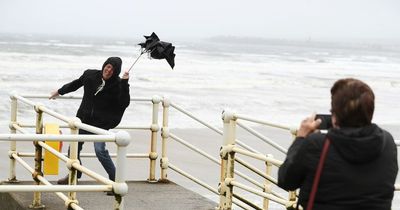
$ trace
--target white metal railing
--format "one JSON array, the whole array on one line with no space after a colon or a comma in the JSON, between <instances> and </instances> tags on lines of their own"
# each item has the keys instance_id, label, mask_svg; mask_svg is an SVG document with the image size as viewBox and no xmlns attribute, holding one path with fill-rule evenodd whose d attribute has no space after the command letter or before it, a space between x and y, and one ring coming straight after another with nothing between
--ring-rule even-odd
<instances>
[{"instance_id":1,"label":"white metal railing","mask_svg":"<svg viewBox=\"0 0 400 210\"><path fill-rule=\"evenodd\" d=\"M289 192L289 198L288 200L279 194L271 190L271 184L277 184L277 180L271 174L271 169L272 165L279 166L283 162L275 159L270 155L264 155L260 152L244 143L231 134L227 134L227 129L224 123L224 131L217 128L200 119L191 113L176 104L171 102L168 98L162 98L154 95L151 99L147 98L132 98L131 101L152 102L152 121L150 126L138 126L122 125L116 128L121 129L149 130L151 132L150 147L150 152L147 154L124 154L128 158L149 158L150 164L150 169L148 181L153 182L157 181L155 175L156 160L158 159L157 148L157 134L161 129L161 146L160 169L161 167L160 181L167 181L167 168L189 179L215 194L220 196L220 201L224 200L223 205L220 204L219 208L224 209L226 203L230 200L238 206L244 209L249 209L243 203L254 209L268 209L268 204L270 200L288 207L293 205L296 200L296 196L295 192ZM256 174L265 179L265 183L260 183L252 178L239 171L232 169L234 173L259 188L258 190L247 186L234 180L225 174L225 178L221 179L221 183L218 189L212 187L205 182L186 172L169 162L167 151L167 143L170 138L217 164L224 170L230 167L236 161ZM205 126L218 134L223 136L224 140L224 146L221 150L222 164L221 161L187 141L170 132L169 125L169 108L171 107ZM59 119L69 125L61 125L62 128L79 128L92 130L94 133L98 133L97 140L114 142L106 138L114 136L113 132L102 130L82 123L74 118L68 118L49 109L40 104L35 104L27 98L37 98L47 99L49 96L31 95L21 97L16 95L15 98L34 107L35 111L45 113ZM286 154L287 149L277 144L272 140L235 119L239 119L289 131L294 136L297 129L252 118L248 116L231 113L230 117L237 125L284 154ZM49 137L68 142L93 139L94 135L87 137L79 134L79 138L73 135L48 135L37 141L39 146L51 152L68 164L72 159L68 159L65 154L59 152L46 145L42 140L49 140ZM36 153L20 152L16 150L16 145L13 144L14 140L11 140L10 151L13 151L11 156L10 165L10 182L15 172L15 160L23 165L21 157L35 157ZM247 199L233 192L228 192L230 186L234 186L255 194L264 197L263 208L259 207ZM237 153L264 161L266 164L266 171L262 171L258 168L233 155L228 162L230 154ZM21 123L17 123L16 117L12 114L10 126L12 133L19 132L24 133L23 128L37 128L37 124ZM102 182L107 182L103 187L113 187L112 183L105 181L109 179L99 176L93 175L91 171L78 164L72 163L73 169L79 170L87 174L91 177ZM63 194L64 190L59 190L56 194L65 201L70 200L69 205L75 209L81 209L75 202ZM159 126L158 113L160 103L162 103L162 119L161 126ZM63 96L58 99L80 99L83 97L77 96ZM39 180L46 185L52 185L39 174L38 177ZM29 139L18 134L14 134L13 138L18 137L27 141L32 141L32 138ZM89 153L82 153L80 157L95 157L95 154ZM228 138L241 147L226 144ZM12 107L12 113L16 112L16 107ZM111 153L110 156L115 157L120 155ZM400 141L396 141L396 145L400 146ZM400 190L400 186L396 185L396 190ZM238 201L232 200L232 197L237 198ZM84 189L76 189L75 192ZM71 158L73 155L71 151Z\"/></svg>"},{"instance_id":2,"label":"white metal railing","mask_svg":"<svg viewBox=\"0 0 400 210\"><path fill-rule=\"evenodd\" d=\"M0 134L0 140L6 141L10 141L10 148L9 155L10 159L9 182L13 182L17 181L15 167L17 162L31 173L37 185L4 185L0 186L0 192L18 192L27 191L34 192L34 196L31 208L40 208L44 206L41 203L41 192L55 192L57 196L64 200L67 207L74 209L82 209L78 204L76 196L76 192L85 191L112 191L116 194L114 208L117 209L124 209L124 197L128 191L128 187L125 181L125 172L127 148L131 139L129 133L122 131L115 133L85 124L81 123L79 119L67 117L52 110L39 103L35 103L26 98L14 93L11 97L11 111L10 134ZM116 175L115 182L108 179L80 165L77 159L77 141L108 142L114 142L117 146ZM44 178L42 171L42 149L47 150L61 160L65 162L67 167L70 171L69 180L69 185L65 186L53 185ZM36 113L36 134L30 134L19 125L17 121L17 100L33 107ZM72 134L64 135L43 134L43 113L52 116L68 124ZM34 141L35 151L33 155L35 158L35 167L31 168L19 155L15 144L20 141ZM70 142L70 157L68 157L58 151L47 145L44 141L59 141ZM76 172L80 171L102 183L104 185L76 185L77 181ZM79 129L83 129L98 135L76 135ZM69 192L67 197L62 192ZM16 134L17 131L23 134Z\"/></svg>"},{"instance_id":3,"label":"white metal railing","mask_svg":"<svg viewBox=\"0 0 400 210\"><path fill-rule=\"evenodd\" d=\"M161 171L161 180L166 180L166 170L169 168L202 186L214 193L217 191L214 189L209 189L209 186L205 186L201 180L187 173L175 166L172 167L166 154L166 143L169 138L183 145L189 149L199 154L217 164L221 165L220 161L207 153L169 131L168 124L168 119L169 107L171 107L201 124L214 131L219 135L223 135L224 132L200 119L193 114L181 107L165 98L162 100L163 108L163 125L161 130L162 142L162 146ZM237 161L257 174L273 183L277 184L277 180L270 175L260 171L255 167L238 158ZM243 125L244 129L249 130L249 132L258 137L262 140L286 154L286 150L284 148L258 133L257 133L250 128ZM260 183L241 172L234 170L234 173L243 178L247 181L265 191L265 184ZM261 209L252 202L234 193L232 196L249 206L255 209ZM238 149L241 151L249 151L259 155L261 153L237 139L235 142L246 150ZM280 199L284 198L277 193L271 190L270 194ZM278 125L273 126L293 132L293 129ZM232 202L244 209L248 208L242 204L234 200ZM277 160L278 163L282 162ZM217 190L220 191L221 187Z\"/></svg>"},{"instance_id":4,"label":"white metal railing","mask_svg":"<svg viewBox=\"0 0 400 210\"><path fill-rule=\"evenodd\" d=\"M257 207L260 209L268 209L270 200L287 207L295 207L296 199L295 193L289 191L289 199L285 199L273 193L272 192L271 184L277 184L277 180L271 176L272 166L274 165L279 167L282 163L282 161L274 159L272 155L262 155L262 154L244 150L235 145L237 119L243 117L244 120L266 124L270 126L274 124L253 120L250 117L237 115L229 110L223 112L222 118L224 123L223 144L220 152L221 160L221 181L220 185L221 187L220 200L218 209L223 210L232 209L233 186L241 189L259 196L263 197L263 207ZM247 186L239 182L234 179L234 166L235 161L241 162L241 164L264 178L265 178L264 189L261 191ZM266 169L264 173L249 164L244 164L243 161L235 156L236 152L243 155L265 161ZM282 152L282 147L269 140L265 142ZM290 131L295 134L296 130L283 126L274 126L274 127ZM257 133L256 136L263 140L268 139ZM255 132L251 129L245 127L246 130L255 135Z\"/></svg>"},{"instance_id":5,"label":"white metal railing","mask_svg":"<svg viewBox=\"0 0 400 210\"><path fill-rule=\"evenodd\" d=\"M157 180L155 176L156 166L156 161L158 157L157 150L157 135L161 127L158 124L158 115L159 105L163 99L159 96L155 95L151 98L139 97L134 97L129 100L139 102L152 102L152 122L149 126L137 125L134 126L130 125L120 125L114 129L135 130L147 130L151 132L150 147L149 153L144 153L136 154L138 153L130 154L132 153L127 154L127 158L148 158L150 163L149 170L149 175L147 179L150 182L156 182ZM33 103L27 99L44 99L48 100L48 95L23 95L23 100L34 105ZM82 99L82 96L75 96L60 96L56 99L67 100L78 100ZM34 128L37 126L35 124L23 123L18 123L19 127ZM89 157L96 157L95 153L81 153L80 157L84 158ZM69 128L69 125L60 125L61 128ZM23 153L23 155L29 156L34 154L30 153ZM116 154L111 153L109 157L116 157Z\"/></svg>"},{"instance_id":6,"label":"white metal railing","mask_svg":"<svg viewBox=\"0 0 400 210\"><path fill-rule=\"evenodd\" d=\"M281 197L281 196L274 194L271 190L271 184L277 185L277 180L270 175L272 164L279 168L283 161L274 159L271 155L265 155L240 148L235 145L236 135L236 125L237 125L270 145L276 149L286 154L287 150L249 127L238 121L240 120L252 122L289 131L294 137L296 134L296 129L252 118L248 116L234 113L231 111L224 111L222 116L224 125L223 141L223 145L220 151L221 153L221 186L220 201L218 209L223 210L231 209L232 207L233 187L236 187L264 198L263 208L259 209L268 209L269 201L273 201L279 204L283 205L287 208L294 208L296 204L297 196L296 192L289 192L289 196L288 200ZM233 171L234 169L235 162L239 163L265 179L265 189L261 191L248 186L235 180ZM245 163L234 155L239 154L263 161L266 165L266 174L256 168ZM400 191L400 184L394 184L395 191ZM400 140L395 140L396 145L400 146Z\"/></svg>"}]
</instances>

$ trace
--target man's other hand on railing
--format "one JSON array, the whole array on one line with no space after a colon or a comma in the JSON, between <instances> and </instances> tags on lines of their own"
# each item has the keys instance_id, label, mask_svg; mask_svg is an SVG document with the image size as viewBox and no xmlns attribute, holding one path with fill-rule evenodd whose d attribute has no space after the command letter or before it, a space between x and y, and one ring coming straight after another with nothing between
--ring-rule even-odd
<instances>
[{"instance_id":1,"label":"man's other hand on railing","mask_svg":"<svg viewBox=\"0 0 400 210\"><path fill-rule=\"evenodd\" d=\"M49 98L50 99L54 99L59 96L58 90L56 90L52 92Z\"/></svg>"}]
</instances>

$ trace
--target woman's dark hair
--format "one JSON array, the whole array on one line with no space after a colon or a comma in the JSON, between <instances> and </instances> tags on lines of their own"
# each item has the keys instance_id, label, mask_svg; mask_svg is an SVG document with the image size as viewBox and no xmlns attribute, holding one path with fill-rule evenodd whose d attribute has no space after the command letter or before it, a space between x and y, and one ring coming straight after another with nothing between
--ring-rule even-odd
<instances>
[{"instance_id":1,"label":"woman's dark hair","mask_svg":"<svg viewBox=\"0 0 400 210\"><path fill-rule=\"evenodd\" d=\"M331 89L331 112L335 115L338 126L343 127L360 127L365 126L370 124L373 116L374 108L374 100L375 96L372 90L368 85L361 81L353 78L347 78L336 81Z\"/></svg>"}]
</instances>

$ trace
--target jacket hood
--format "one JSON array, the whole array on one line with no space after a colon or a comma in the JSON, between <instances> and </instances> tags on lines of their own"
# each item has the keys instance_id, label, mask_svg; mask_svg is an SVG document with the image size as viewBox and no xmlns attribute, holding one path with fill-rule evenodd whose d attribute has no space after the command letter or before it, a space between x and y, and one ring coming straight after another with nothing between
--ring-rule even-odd
<instances>
[{"instance_id":1,"label":"jacket hood","mask_svg":"<svg viewBox=\"0 0 400 210\"><path fill-rule=\"evenodd\" d=\"M384 132L377 125L373 124L367 126L358 128L334 128L328 131L327 137L331 139L332 144L343 158L349 162L354 163L362 163L370 161L376 159L382 152L386 142L385 143Z\"/></svg>"},{"instance_id":2,"label":"jacket hood","mask_svg":"<svg viewBox=\"0 0 400 210\"><path fill-rule=\"evenodd\" d=\"M119 75L121 71L122 62L121 58L117 57L109 57L104 63L101 70L103 71L105 66L108 64L111 64L113 67L113 74L111 78L112 79L118 78Z\"/></svg>"}]
</instances>

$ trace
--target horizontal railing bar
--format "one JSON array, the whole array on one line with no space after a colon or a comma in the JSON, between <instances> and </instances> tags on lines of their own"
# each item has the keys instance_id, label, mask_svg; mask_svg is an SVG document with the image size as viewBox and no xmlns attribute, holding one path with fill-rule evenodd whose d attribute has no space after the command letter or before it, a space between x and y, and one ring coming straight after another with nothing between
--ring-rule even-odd
<instances>
[{"instance_id":1,"label":"horizontal railing bar","mask_svg":"<svg viewBox=\"0 0 400 210\"><path fill-rule=\"evenodd\" d=\"M243 160L239 158L235 157L235 161L242 165L243 166L257 174L267 180L276 185L277 185L278 182L277 179L272 176L262 172L262 171L251 165ZM276 192L275 191L271 191L270 193L275 196L284 199L284 197L280 195ZM258 183L257 184L253 183L254 185L258 186L262 189L264 190L264 186Z\"/></svg>"},{"instance_id":2,"label":"horizontal railing bar","mask_svg":"<svg viewBox=\"0 0 400 210\"><path fill-rule=\"evenodd\" d=\"M114 182L102 176L87 168L79 164L81 163L77 162L74 162L72 165L72 167L78 170L92 178L107 185L113 185L114 183Z\"/></svg>"},{"instance_id":3,"label":"horizontal railing bar","mask_svg":"<svg viewBox=\"0 0 400 210\"><path fill-rule=\"evenodd\" d=\"M112 189L112 185L50 185L52 186L44 185L25 185L21 186L11 185L0 185L0 192L83 192L87 191L91 192L102 191L100 192L107 191L111 191Z\"/></svg>"},{"instance_id":4,"label":"horizontal railing bar","mask_svg":"<svg viewBox=\"0 0 400 210\"><path fill-rule=\"evenodd\" d=\"M37 106L37 109L58 119L72 125L84 130L94 133L99 134L111 134L111 132L103 129L80 122L76 120L73 120L76 118L73 118L67 117L56 112L42 105L33 103L32 101L28 100L27 99L17 95L12 96L23 102L32 105L33 107Z\"/></svg>"},{"instance_id":5,"label":"horizontal railing bar","mask_svg":"<svg viewBox=\"0 0 400 210\"><path fill-rule=\"evenodd\" d=\"M398 146L400 146L400 140L395 140L395 144Z\"/></svg>"},{"instance_id":6,"label":"horizontal railing bar","mask_svg":"<svg viewBox=\"0 0 400 210\"><path fill-rule=\"evenodd\" d=\"M111 130L121 129L125 129L140 130L151 130L151 126L135 126L121 125L122 126L118 126L115 128Z\"/></svg>"},{"instance_id":7,"label":"horizontal railing bar","mask_svg":"<svg viewBox=\"0 0 400 210\"><path fill-rule=\"evenodd\" d=\"M72 168L73 167L78 170L95 179L98 181L103 182L101 183L112 185L114 182L104 177L85 167L81 166L79 162L77 164L76 162L72 164ZM50 147L46 144L42 142L39 142L40 145L46 149L50 148L49 149L50 153L51 152L62 160L62 161L67 162L71 159L65 156L61 153L54 149ZM15 135L28 135L26 131L23 129L20 131L26 134L12 134ZM76 137L77 136L97 136L95 135L69 135L70 136ZM38 136L42 135L46 135L44 134L32 134ZM59 135L54 135L57 136L61 136ZM64 136L68 136L68 135L64 135ZM15 126L18 127L20 126ZM1 137L1 133L0 135Z\"/></svg>"},{"instance_id":8,"label":"horizontal railing bar","mask_svg":"<svg viewBox=\"0 0 400 210\"><path fill-rule=\"evenodd\" d=\"M18 162L27 170L32 174L34 173L34 169L32 168L23 160L14 153L12 156ZM43 176L39 175L37 177L40 182L46 185L53 185L48 181L46 180ZM55 192L55 194L65 202L66 201L69 199L67 196L60 192ZM74 203L70 204L72 205L71 207L76 210L84 210L76 204Z\"/></svg>"},{"instance_id":9,"label":"horizontal railing bar","mask_svg":"<svg viewBox=\"0 0 400 210\"><path fill-rule=\"evenodd\" d=\"M44 142L42 141L38 141L38 144L44 148L45 149L52 153L52 154L56 156L63 161L66 162L68 161L68 158L64 155L62 154L58 151L48 145ZM19 127L19 129L18 130L24 134L25 134L29 133L23 129L18 126L16 127ZM35 157L35 155L33 152L33 157ZM15 128L16 125L14 125Z\"/></svg>"},{"instance_id":10,"label":"horizontal railing bar","mask_svg":"<svg viewBox=\"0 0 400 210\"><path fill-rule=\"evenodd\" d=\"M213 130L221 135L223 134L223 132L217 128L209 124L204 121L199 119L196 117L191 113L185 110L176 104L172 102L170 104L171 108L172 107L184 114L198 122L211 129L212 130Z\"/></svg>"},{"instance_id":11,"label":"horizontal railing bar","mask_svg":"<svg viewBox=\"0 0 400 210\"><path fill-rule=\"evenodd\" d=\"M209 185L202 181L196 178L188 173L185 172L174 165L170 163L168 163L168 167L175 171L176 172L184 176L192 181L193 181L209 190L210 191L218 195L220 195L219 194L218 190L215 189Z\"/></svg>"},{"instance_id":12,"label":"horizontal railing bar","mask_svg":"<svg viewBox=\"0 0 400 210\"><path fill-rule=\"evenodd\" d=\"M252 209L260 210L264 210L263 209L259 207L255 204L251 202L247 199L241 196L236 193L231 194L233 195L233 197L247 205L251 207L252 207ZM245 206L239 206L244 209L249 209L244 207ZM237 206L237 202L233 201L233 204L234 202Z\"/></svg>"},{"instance_id":13,"label":"horizontal railing bar","mask_svg":"<svg viewBox=\"0 0 400 210\"><path fill-rule=\"evenodd\" d=\"M182 139L171 133L170 132L170 137L183 145L205 157L214 162L218 164L220 164L219 160L213 157L202 150L201 150L197 148L193 145Z\"/></svg>"},{"instance_id":14,"label":"horizontal railing bar","mask_svg":"<svg viewBox=\"0 0 400 210\"><path fill-rule=\"evenodd\" d=\"M251 157L267 162L271 163L276 166L279 167L283 164L283 161L277 160L273 158L269 157L268 157L265 155L254 153L248 151L240 148L236 146L234 146L233 148L232 146L232 151L238 153Z\"/></svg>"},{"instance_id":15,"label":"horizontal railing bar","mask_svg":"<svg viewBox=\"0 0 400 210\"><path fill-rule=\"evenodd\" d=\"M396 191L400 191L400 184L395 184L395 189Z\"/></svg>"},{"instance_id":16,"label":"horizontal railing bar","mask_svg":"<svg viewBox=\"0 0 400 210\"><path fill-rule=\"evenodd\" d=\"M73 135L67 134L63 135L53 134L0 134L0 140L9 141L56 141L73 142L77 141L94 142L115 142L115 135Z\"/></svg>"},{"instance_id":17,"label":"horizontal railing bar","mask_svg":"<svg viewBox=\"0 0 400 210\"><path fill-rule=\"evenodd\" d=\"M243 160L237 157L235 157L235 161L239 163L243 166L254 172L260 176L261 176L271 182L275 184L277 184L277 180L273 177L269 175L264 173L255 167L251 165Z\"/></svg>"},{"instance_id":18,"label":"horizontal railing bar","mask_svg":"<svg viewBox=\"0 0 400 210\"><path fill-rule=\"evenodd\" d=\"M287 149L284 148L265 136L253 129L237 121L237 125L238 125L249 132L250 133L257 137L266 143L285 154L287 154Z\"/></svg>"},{"instance_id":19,"label":"horizontal railing bar","mask_svg":"<svg viewBox=\"0 0 400 210\"><path fill-rule=\"evenodd\" d=\"M38 108L38 109L44 113L45 113L58 119L65 122L66 123L68 123L75 119L74 118L68 117L64 115L58 113L48 108L43 105L39 105Z\"/></svg>"},{"instance_id":20,"label":"horizontal railing bar","mask_svg":"<svg viewBox=\"0 0 400 210\"><path fill-rule=\"evenodd\" d=\"M218 190L215 189L209 185L202 181L198 179L186 172L180 169L174 165L170 163L169 162L168 167L171 169L185 177L198 184L207 189L215 194L219 195L219 194ZM247 209L243 206L241 206L241 204L234 202L237 205L243 208L243 209Z\"/></svg>"},{"instance_id":21,"label":"horizontal railing bar","mask_svg":"<svg viewBox=\"0 0 400 210\"><path fill-rule=\"evenodd\" d=\"M43 99L49 99L49 95L43 95L39 94L37 95L31 94L33 95L29 94L23 94L25 95L20 95L25 98ZM57 96L57 99L80 99L84 98L82 96L72 95L63 96L59 95L61 96Z\"/></svg>"},{"instance_id":22,"label":"horizontal railing bar","mask_svg":"<svg viewBox=\"0 0 400 210\"><path fill-rule=\"evenodd\" d=\"M253 188L247 186L236 181L232 180L230 180L228 184L235 186L242 189L260 196L268 199L272 201L276 202L285 206L291 206L292 204L291 205L290 201L276 197L272 195L268 194L264 192L259 191Z\"/></svg>"},{"instance_id":23,"label":"horizontal railing bar","mask_svg":"<svg viewBox=\"0 0 400 210\"><path fill-rule=\"evenodd\" d=\"M288 126L286 126L278 124L265 121L256 119L246 115L238 114L234 114L234 116L236 119L240 119L248 121L265 125L272 127L279 128L285 130L291 131L291 128Z\"/></svg>"},{"instance_id":24,"label":"horizontal railing bar","mask_svg":"<svg viewBox=\"0 0 400 210\"><path fill-rule=\"evenodd\" d=\"M148 158L151 156L147 153L133 153L131 154L127 154L126 157L129 158ZM113 157L117 157L117 154L113 155L115 156L111 156Z\"/></svg>"},{"instance_id":25,"label":"horizontal railing bar","mask_svg":"<svg viewBox=\"0 0 400 210\"><path fill-rule=\"evenodd\" d=\"M170 132L170 137L174 140L175 140L193 151L197 152L210 160L215 163L219 165L221 165L220 164L219 160L211 156L205 152L199 149L195 148L195 146L182 139L171 133ZM234 173L248 181L253 184L263 189L263 185L259 184L258 182L246 175L240 172L235 170Z\"/></svg>"},{"instance_id":26,"label":"horizontal railing bar","mask_svg":"<svg viewBox=\"0 0 400 210\"><path fill-rule=\"evenodd\" d=\"M65 202L66 201L70 199L67 196L60 192L55 192L55 194ZM39 182L40 180L42 184L43 182L43 184L52 186L52 184L43 177L39 175L38 176ZM85 210L79 206L75 203L71 203L70 206L71 204L72 209L79 210Z\"/></svg>"},{"instance_id":27,"label":"horizontal railing bar","mask_svg":"<svg viewBox=\"0 0 400 210\"><path fill-rule=\"evenodd\" d=\"M129 158L149 158L149 154L145 153L136 153L134 154L127 154L126 157ZM17 152L17 155L20 157L34 157L35 155L35 153L31 152ZM96 157L97 157L95 153L81 153L80 156L81 158ZM116 153L109 153L110 157L114 158L118 156L117 155ZM69 155L66 153L65 153L61 153L65 156Z\"/></svg>"},{"instance_id":28,"label":"horizontal railing bar","mask_svg":"<svg viewBox=\"0 0 400 210\"><path fill-rule=\"evenodd\" d=\"M98 181L99 181L105 184L112 185L114 182L100 175L89 169L85 167L84 167L77 162L78 163L73 163L72 166L74 168L91 177ZM60 160L62 160L66 162L71 159L65 157ZM14 159L16 157L21 160L22 160L17 154L13 154ZM30 166L26 164L22 166ZM23 164L22 161L21 164Z\"/></svg>"},{"instance_id":29,"label":"horizontal railing bar","mask_svg":"<svg viewBox=\"0 0 400 210\"><path fill-rule=\"evenodd\" d=\"M13 97L22 102L26 104L30 105L34 107L35 105L35 103L34 102L23 97L19 95L15 94L14 94L10 97Z\"/></svg>"},{"instance_id":30,"label":"horizontal railing bar","mask_svg":"<svg viewBox=\"0 0 400 210\"><path fill-rule=\"evenodd\" d=\"M77 121L73 121L73 125L80 129L82 129L88 131L92 133L98 134L109 135L114 135L114 133L110 131L105 130L97 127L93 126Z\"/></svg>"},{"instance_id":31,"label":"horizontal railing bar","mask_svg":"<svg viewBox=\"0 0 400 210\"><path fill-rule=\"evenodd\" d=\"M21 95L21 97L28 98L46 99L49 99L49 95L32 95L26 94L28 95L23 94L25 95ZM68 95L66 96L59 96L55 99L80 99L84 98L82 96L72 95ZM139 97L134 97L129 100L131 101L152 101L152 99L151 98Z\"/></svg>"},{"instance_id":32,"label":"horizontal railing bar","mask_svg":"<svg viewBox=\"0 0 400 210\"><path fill-rule=\"evenodd\" d=\"M132 126L125 125L121 126L118 126L115 128L111 130L123 129L127 129L144 130L149 130L152 128L149 126ZM19 126L23 128L35 128L36 126L35 124L19 123L18 124ZM60 128L69 128L69 126L67 125L59 125Z\"/></svg>"},{"instance_id":33,"label":"horizontal railing bar","mask_svg":"<svg viewBox=\"0 0 400 210\"><path fill-rule=\"evenodd\" d=\"M193 114L185 110L179 106L172 102L170 103L171 107L172 107L184 114L198 122L209 128L217 133L221 135L223 135L223 131L222 131L219 129L194 116ZM236 142L239 145L247 149L251 151L256 152L258 151L245 144L244 143L237 139Z\"/></svg>"}]
</instances>

